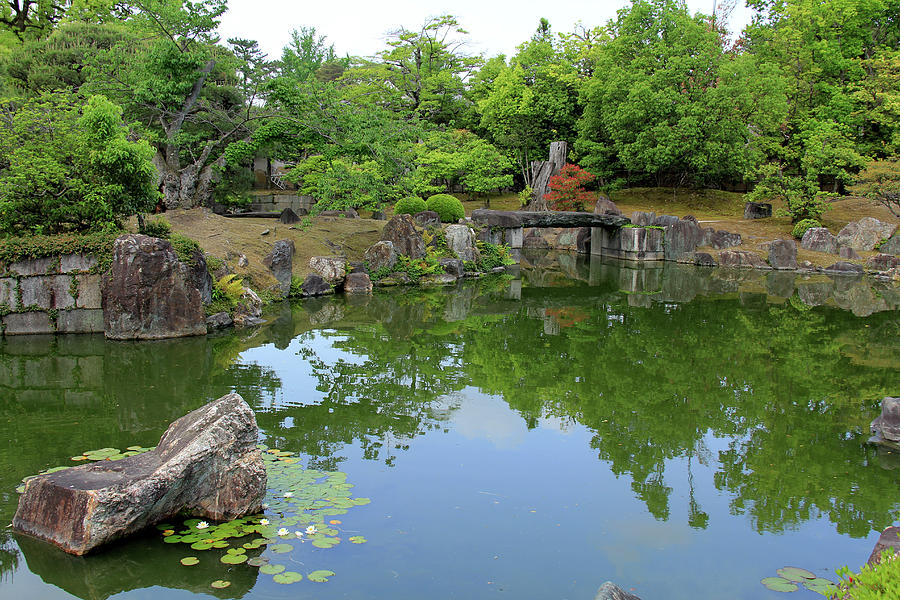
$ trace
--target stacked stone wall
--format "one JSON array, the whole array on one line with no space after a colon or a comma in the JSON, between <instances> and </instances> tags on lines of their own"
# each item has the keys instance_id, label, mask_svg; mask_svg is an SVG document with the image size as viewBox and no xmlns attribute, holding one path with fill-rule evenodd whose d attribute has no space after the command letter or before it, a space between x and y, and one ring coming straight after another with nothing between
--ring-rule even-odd
<instances>
[{"instance_id":1,"label":"stacked stone wall","mask_svg":"<svg viewBox=\"0 0 900 600\"><path fill-rule=\"evenodd\" d=\"M98 264L97 258L91 255L80 253L21 260L0 265L0 331L4 335L48 334L59 333L102 333L104 324L101 304L100 275L96 272Z\"/></svg>"}]
</instances>

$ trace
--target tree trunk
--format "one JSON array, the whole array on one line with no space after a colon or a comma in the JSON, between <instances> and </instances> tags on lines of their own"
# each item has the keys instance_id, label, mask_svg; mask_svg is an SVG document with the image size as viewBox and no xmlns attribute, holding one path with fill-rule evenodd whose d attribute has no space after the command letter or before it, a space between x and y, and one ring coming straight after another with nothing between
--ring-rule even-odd
<instances>
[{"instance_id":1,"label":"tree trunk","mask_svg":"<svg viewBox=\"0 0 900 600\"><path fill-rule=\"evenodd\" d=\"M549 161L533 161L531 165L532 187L532 199L525 208L530 211L546 211L548 207L544 195L548 193L550 177L558 174L565 164L567 151L567 141L551 142Z\"/></svg>"}]
</instances>

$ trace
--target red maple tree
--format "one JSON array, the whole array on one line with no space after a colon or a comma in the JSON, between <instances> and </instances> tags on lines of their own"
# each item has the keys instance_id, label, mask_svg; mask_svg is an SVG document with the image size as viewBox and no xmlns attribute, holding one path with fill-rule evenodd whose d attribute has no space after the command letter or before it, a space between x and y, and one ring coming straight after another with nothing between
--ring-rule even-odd
<instances>
[{"instance_id":1,"label":"red maple tree","mask_svg":"<svg viewBox=\"0 0 900 600\"><path fill-rule=\"evenodd\" d=\"M585 211L585 205L594 202L594 194L584 189L584 186L596 178L593 174L574 164L566 164L557 175L551 176L549 182L550 191L543 197L554 210L573 211Z\"/></svg>"}]
</instances>

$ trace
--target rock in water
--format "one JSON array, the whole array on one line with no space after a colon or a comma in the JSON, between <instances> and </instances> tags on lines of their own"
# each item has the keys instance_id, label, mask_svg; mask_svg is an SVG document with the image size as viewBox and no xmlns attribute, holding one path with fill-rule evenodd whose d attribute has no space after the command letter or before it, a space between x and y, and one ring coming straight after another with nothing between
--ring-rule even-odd
<instances>
[{"instance_id":1,"label":"rock in water","mask_svg":"<svg viewBox=\"0 0 900 600\"><path fill-rule=\"evenodd\" d=\"M769 264L776 269L781 269L794 270L798 268L797 259L797 244L792 240L779 239L772 242L769 247L768 258Z\"/></svg>"},{"instance_id":2,"label":"rock in water","mask_svg":"<svg viewBox=\"0 0 900 600\"><path fill-rule=\"evenodd\" d=\"M626 592L611 582L607 581L599 588L594 600L640 600L640 598L632 594Z\"/></svg>"},{"instance_id":3,"label":"rock in water","mask_svg":"<svg viewBox=\"0 0 900 600\"><path fill-rule=\"evenodd\" d=\"M890 397L885 397L882 401L882 411L880 415L873 420L870 426L871 432L873 436L869 441L873 443L880 443L884 441L891 442L895 444L900 443L900 398Z\"/></svg>"},{"instance_id":4,"label":"rock in water","mask_svg":"<svg viewBox=\"0 0 900 600\"><path fill-rule=\"evenodd\" d=\"M462 261L469 261L476 262L480 259L480 254L476 246L475 236L471 229L466 225L455 224L453 225L448 225L444 231L447 247L459 257Z\"/></svg>"},{"instance_id":5,"label":"rock in water","mask_svg":"<svg viewBox=\"0 0 900 600\"><path fill-rule=\"evenodd\" d=\"M293 257L295 250L294 242L291 240L280 240L275 243L271 252L263 260L264 265L268 267L278 282L278 287L283 296L287 296L290 291L292 272Z\"/></svg>"},{"instance_id":6,"label":"rock in water","mask_svg":"<svg viewBox=\"0 0 900 600\"><path fill-rule=\"evenodd\" d=\"M115 242L112 266L102 279L104 327L106 337L112 339L159 339L206 334L205 315L200 292L194 282L190 267L180 262L169 241L137 234L120 236Z\"/></svg>"},{"instance_id":7,"label":"rock in water","mask_svg":"<svg viewBox=\"0 0 900 600\"><path fill-rule=\"evenodd\" d=\"M26 482L13 523L14 529L51 543L71 554L82 555L103 544L119 539L184 512L194 516L216 520L228 520L259 511L266 487L266 470L257 444L258 430L253 411L239 395L232 393L187 414L170 425L155 450L116 461L102 461L31 478Z\"/></svg>"}]
</instances>

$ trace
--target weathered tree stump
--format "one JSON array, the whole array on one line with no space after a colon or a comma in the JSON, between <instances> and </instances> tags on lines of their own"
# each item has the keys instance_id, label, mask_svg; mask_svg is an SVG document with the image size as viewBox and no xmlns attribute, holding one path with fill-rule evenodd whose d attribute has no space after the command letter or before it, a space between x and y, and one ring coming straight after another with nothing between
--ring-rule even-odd
<instances>
[{"instance_id":1,"label":"weathered tree stump","mask_svg":"<svg viewBox=\"0 0 900 600\"><path fill-rule=\"evenodd\" d=\"M544 211L548 209L544 196L549 190L549 181L551 177L559 173L566 163L567 149L567 142L563 141L551 142L549 161L532 161L531 165L532 185L532 198L525 210L532 211Z\"/></svg>"}]
</instances>

